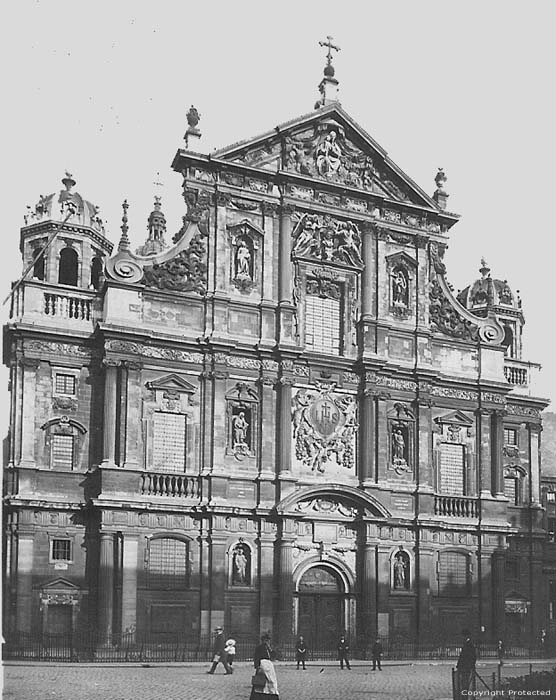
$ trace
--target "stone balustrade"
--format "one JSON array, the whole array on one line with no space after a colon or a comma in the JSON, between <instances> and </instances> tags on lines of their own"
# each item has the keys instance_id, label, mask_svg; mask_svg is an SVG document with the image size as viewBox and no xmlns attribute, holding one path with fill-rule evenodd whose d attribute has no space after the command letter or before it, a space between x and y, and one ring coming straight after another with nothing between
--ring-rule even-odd
<instances>
[{"instance_id":1,"label":"stone balustrade","mask_svg":"<svg viewBox=\"0 0 556 700\"><path fill-rule=\"evenodd\" d=\"M88 321L91 319L92 301L90 298L86 298L76 295L71 295L55 293L44 293L44 313L48 316L56 316L60 318Z\"/></svg>"},{"instance_id":2,"label":"stone balustrade","mask_svg":"<svg viewBox=\"0 0 556 700\"><path fill-rule=\"evenodd\" d=\"M435 495L434 514L446 517L471 518L478 518L478 504L477 499L461 496Z\"/></svg>"},{"instance_id":3,"label":"stone balustrade","mask_svg":"<svg viewBox=\"0 0 556 700\"><path fill-rule=\"evenodd\" d=\"M141 475L141 493L145 495L154 496L160 496L176 498L198 498L199 490L198 478L194 476L188 476L181 474L174 474L155 472L148 472Z\"/></svg>"}]
</instances>

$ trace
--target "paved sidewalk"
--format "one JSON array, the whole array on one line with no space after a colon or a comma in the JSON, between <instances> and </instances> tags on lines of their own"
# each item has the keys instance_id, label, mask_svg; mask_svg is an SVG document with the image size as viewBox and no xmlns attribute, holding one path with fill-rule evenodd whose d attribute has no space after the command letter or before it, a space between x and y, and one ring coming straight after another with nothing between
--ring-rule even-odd
<instances>
[{"instance_id":1,"label":"paved sidewalk","mask_svg":"<svg viewBox=\"0 0 556 700\"><path fill-rule=\"evenodd\" d=\"M87 665L8 662L4 665L4 700L248 700L253 666L248 663L237 663L233 676L226 676L220 667L214 676L206 676L207 664L129 665ZM281 700L411 700L432 700L451 697L451 662L383 664L383 672L372 672L368 663L354 662L352 671L340 671L337 665L313 663L303 673L290 664L276 664ZM519 675L528 672L528 662L519 662L519 665L505 667L505 675ZM482 664L478 671L486 676L497 668L494 664ZM554 667L554 662L534 663L535 670Z\"/></svg>"}]
</instances>

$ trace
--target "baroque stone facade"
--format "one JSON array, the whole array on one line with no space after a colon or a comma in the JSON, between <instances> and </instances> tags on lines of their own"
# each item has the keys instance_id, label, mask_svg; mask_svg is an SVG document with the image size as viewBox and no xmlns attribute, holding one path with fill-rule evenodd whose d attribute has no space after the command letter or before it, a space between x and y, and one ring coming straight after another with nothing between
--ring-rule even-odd
<instances>
[{"instance_id":1,"label":"baroque stone facade","mask_svg":"<svg viewBox=\"0 0 556 700\"><path fill-rule=\"evenodd\" d=\"M331 645L343 630L364 643L376 635L427 640L457 635L464 623L491 640L535 637L547 608L541 584L543 531L539 481L540 412L547 403L531 393L531 363L523 362L517 344L506 340L521 333L522 315L509 288L490 306L478 293L455 299L441 258L457 216L445 210L444 174L432 198L418 187L328 94L324 84L323 101L314 112L259 137L206 155L179 149L172 167L182 175L186 214L170 248L163 240L166 224L159 198L149 220L149 239L137 255L130 250L126 214L117 251L114 256L96 209L72 193L72 177L60 197L70 216L57 219L54 194L39 203L21 233L24 264L36 258L37 248L55 230L54 241L13 295L4 359L11 372L12 401L7 469L5 610L6 634L40 629L50 633L93 628L108 642L127 630L159 640L206 635L218 623L238 636L269 629L284 643L303 633L313 649Z\"/></svg>"}]
</instances>

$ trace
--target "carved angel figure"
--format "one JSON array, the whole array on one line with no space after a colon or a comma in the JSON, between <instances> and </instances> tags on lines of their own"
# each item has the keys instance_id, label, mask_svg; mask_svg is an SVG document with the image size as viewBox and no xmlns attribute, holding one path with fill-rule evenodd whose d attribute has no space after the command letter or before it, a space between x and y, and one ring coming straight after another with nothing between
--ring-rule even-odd
<instances>
[{"instance_id":1,"label":"carved angel figure","mask_svg":"<svg viewBox=\"0 0 556 700\"><path fill-rule=\"evenodd\" d=\"M299 256L306 256L318 253L320 247L319 234L319 224L316 215L309 215L305 217L293 247L293 254Z\"/></svg>"},{"instance_id":2,"label":"carved angel figure","mask_svg":"<svg viewBox=\"0 0 556 700\"><path fill-rule=\"evenodd\" d=\"M342 153L340 148L336 141L336 131L330 131L325 138L317 148L315 152L315 160L318 173L322 176L326 177L330 177L336 173L341 165L341 159Z\"/></svg>"},{"instance_id":3,"label":"carved angel figure","mask_svg":"<svg viewBox=\"0 0 556 700\"><path fill-rule=\"evenodd\" d=\"M339 238L338 254L349 263L353 265L362 265L363 263L360 253L361 242L357 227L350 221L338 223L337 231Z\"/></svg>"}]
</instances>

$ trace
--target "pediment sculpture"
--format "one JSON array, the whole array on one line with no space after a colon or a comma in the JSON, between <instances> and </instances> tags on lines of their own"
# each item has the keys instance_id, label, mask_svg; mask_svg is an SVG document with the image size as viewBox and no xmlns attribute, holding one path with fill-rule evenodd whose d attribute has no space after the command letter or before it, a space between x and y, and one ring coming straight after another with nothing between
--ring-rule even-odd
<instances>
[{"instance_id":1,"label":"pediment sculpture","mask_svg":"<svg viewBox=\"0 0 556 700\"><path fill-rule=\"evenodd\" d=\"M332 262L353 267L360 267L364 265L361 255L361 235L357 226L351 221L338 220L329 215L305 214L299 222L293 233L293 244L292 253L294 257L314 259L326 262Z\"/></svg>"}]
</instances>

